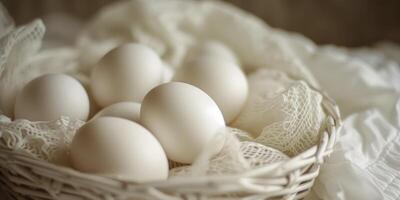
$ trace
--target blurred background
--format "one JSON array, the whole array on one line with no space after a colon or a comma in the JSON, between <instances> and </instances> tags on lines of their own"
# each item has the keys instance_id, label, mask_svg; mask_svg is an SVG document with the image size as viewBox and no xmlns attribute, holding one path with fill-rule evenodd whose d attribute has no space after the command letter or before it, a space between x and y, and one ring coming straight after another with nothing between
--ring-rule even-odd
<instances>
[{"instance_id":1,"label":"blurred background","mask_svg":"<svg viewBox=\"0 0 400 200\"><path fill-rule=\"evenodd\" d=\"M270 26L300 33L310 38L320 44L334 44L342 46L358 46L371 45L379 41L392 41L400 43L400 0L225 0L254 14L265 20ZM116 0L4 0L0 0L9 11L12 17L16 20L17 24L23 24L28 22L35 18L56 15L71 15L78 19L88 20L100 8ZM54 21L47 23L54 23Z\"/></svg>"}]
</instances>

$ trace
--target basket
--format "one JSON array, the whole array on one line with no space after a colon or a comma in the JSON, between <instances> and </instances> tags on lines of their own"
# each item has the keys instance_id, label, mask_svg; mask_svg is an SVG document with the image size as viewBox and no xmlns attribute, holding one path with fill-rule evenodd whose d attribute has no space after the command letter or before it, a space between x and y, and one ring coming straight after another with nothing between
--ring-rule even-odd
<instances>
[{"instance_id":1,"label":"basket","mask_svg":"<svg viewBox=\"0 0 400 200\"><path fill-rule=\"evenodd\" d=\"M305 197L313 185L325 157L331 153L337 137L337 133L341 126L341 121L338 107L327 95L322 92L323 98L322 105L327 115L325 129L321 135L319 143L300 154L286 161L282 161L251 170L241 174L218 176L194 177L180 177L163 181L140 184L82 173L66 167L59 166L33 158L27 155L4 148L0 148L0 181L5 194L11 199L58 199L63 200L86 199L102 199L106 200L117 199L161 199L165 200L192 199L233 199L237 198L254 199L300 199Z\"/></svg>"},{"instance_id":2,"label":"basket","mask_svg":"<svg viewBox=\"0 0 400 200\"><path fill-rule=\"evenodd\" d=\"M338 107L327 95L320 91L323 97L322 106L327 116L319 142L304 152L290 159L273 163L235 175L225 175L197 177L176 177L168 180L141 184L113 179L79 172L69 168L52 164L6 147L0 147L0 185L3 192L10 199L60 199L64 200L85 199L96 199L107 200L118 199L122 200L129 199L212 199L300 199L305 197L312 186L318 174L325 157L331 153L336 140L336 135L341 126L341 121ZM24 48L29 45L34 49L38 48L38 44L31 41L37 41L27 37L34 37L41 38L44 33L44 26L35 31L35 28L43 26L40 22L35 22L30 25L17 30L11 37L16 37L12 41ZM273 56L277 63L291 62L290 58ZM18 61L22 60L26 55L22 55L17 59L13 59L9 66L16 66ZM273 53L280 48L270 48L268 52ZM24 34L31 31L36 34ZM3 135L0 128L0 140ZM291 71L295 74L299 71ZM286 66L288 72L290 67ZM0 56L8 56L2 54ZM0 114L0 122L2 119Z\"/></svg>"}]
</instances>

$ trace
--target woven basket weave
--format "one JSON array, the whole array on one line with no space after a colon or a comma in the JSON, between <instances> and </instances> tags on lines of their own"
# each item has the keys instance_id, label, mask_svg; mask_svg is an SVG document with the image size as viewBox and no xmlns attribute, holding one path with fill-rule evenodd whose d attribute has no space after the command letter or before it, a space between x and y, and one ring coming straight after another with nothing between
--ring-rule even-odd
<instances>
[{"instance_id":1,"label":"woven basket weave","mask_svg":"<svg viewBox=\"0 0 400 200\"><path fill-rule=\"evenodd\" d=\"M0 148L0 182L6 195L11 199L63 199L67 200L82 199L158 199L232 199L236 198L257 199L303 199L312 186L319 173L320 167L325 157L331 153L336 139L336 135L341 125L341 121L338 107L330 98L323 94L322 106L327 114L327 119L325 129L321 135L319 143L288 161L283 161L264 166L241 174L225 176L191 177L176 178L164 181L142 184L120 181L99 176L81 173L69 168L54 165L8 149Z\"/></svg>"}]
</instances>

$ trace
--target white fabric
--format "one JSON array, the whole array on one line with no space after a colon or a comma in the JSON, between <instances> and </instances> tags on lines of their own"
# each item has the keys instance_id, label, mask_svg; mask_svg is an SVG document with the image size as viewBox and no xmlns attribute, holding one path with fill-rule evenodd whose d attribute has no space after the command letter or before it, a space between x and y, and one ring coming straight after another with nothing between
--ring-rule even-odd
<instances>
[{"instance_id":1,"label":"white fabric","mask_svg":"<svg viewBox=\"0 0 400 200\"><path fill-rule=\"evenodd\" d=\"M79 120L73 120L64 117L51 122L30 122L27 120L17 120L12 122L7 118L3 116L0 116L0 146L4 148L8 148L21 153L27 153L37 158L61 165L66 166L70 166L69 157L69 146L77 129L83 125L83 122Z\"/></svg>"},{"instance_id":2,"label":"white fabric","mask_svg":"<svg viewBox=\"0 0 400 200\"><path fill-rule=\"evenodd\" d=\"M178 164L172 163L178 168L172 168L169 173L170 178L185 176L199 176L212 175L231 174L240 173L272 163L281 161L288 160L288 156L278 150L264 145L252 139L248 133L235 128L225 128L210 144L210 148L205 147L205 149L192 165L183 166ZM224 140L224 144L221 150L215 157L212 146L220 140Z\"/></svg>"},{"instance_id":3,"label":"white fabric","mask_svg":"<svg viewBox=\"0 0 400 200\"><path fill-rule=\"evenodd\" d=\"M11 18L9 14L5 8L1 3L0 6L0 38L7 34L15 27L13 19Z\"/></svg>"},{"instance_id":4,"label":"white fabric","mask_svg":"<svg viewBox=\"0 0 400 200\"><path fill-rule=\"evenodd\" d=\"M383 199L396 200L400 198L400 96L399 84L400 78L400 52L400 47L392 44L381 44L373 49L341 49L333 47L324 47L311 57L306 58L312 72L318 79L324 89L338 102L343 115L344 125L340 133L340 139L334 151L326 163L322 166L320 175L317 180L313 189L314 197L309 199L337 199L344 200L359 199L368 200Z\"/></svg>"},{"instance_id":5,"label":"white fabric","mask_svg":"<svg viewBox=\"0 0 400 200\"><path fill-rule=\"evenodd\" d=\"M309 88L307 84L302 81L296 81L291 79L283 72L262 68L248 75L249 89L249 96L246 104L232 126L242 129L249 132L255 137L255 141L281 151L289 156L294 156L302 152L316 144L319 140L320 130L322 123L325 118L321 105L322 97L319 93Z\"/></svg>"},{"instance_id":6,"label":"white fabric","mask_svg":"<svg viewBox=\"0 0 400 200\"><path fill-rule=\"evenodd\" d=\"M22 87L26 80L21 79L19 75L25 73L27 68L30 66L28 61L31 56L37 52L40 47L42 38L44 34L45 29L43 24L40 20L36 20L27 25L13 29L12 22L8 23L6 18L0 19L1 23L10 25L2 31L1 29L0 38L0 95L0 110L9 116L13 116L13 110L15 98L18 90ZM0 14L0 17L8 16L4 14ZM1 13L1 6L0 11Z\"/></svg>"}]
</instances>

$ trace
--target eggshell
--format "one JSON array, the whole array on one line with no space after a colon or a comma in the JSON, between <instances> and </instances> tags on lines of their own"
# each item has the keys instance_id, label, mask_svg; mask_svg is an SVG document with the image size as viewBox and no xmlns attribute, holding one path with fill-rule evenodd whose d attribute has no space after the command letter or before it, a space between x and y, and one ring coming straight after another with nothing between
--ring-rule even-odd
<instances>
[{"instance_id":1,"label":"eggshell","mask_svg":"<svg viewBox=\"0 0 400 200\"><path fill-rule=\"evenodd\" d=\"M201 89L209 95L217 104L221 110L227 123L231 123L240 112L246 101L248 94L248 85L246 77L240 68L233 63L215 59L195 59L187 63L181 68L177 69L173 81L181 81L195 86Z\"/></svg>"},{"instance_id":2,"label":"eggshell","mask_svg":"<svg viewBox=\"0 0 400 200\"><path fill-rule=\"evenodd\" d=\"M73 139L71 146L71 158L72 166L79 171L111 177L119 179L140 182L163 180L167 178L168 174L168 162L165 153L157 139L146 129L140 125L134 122L125 119L113 117L99 117L81 127Z\"/></svg>"},{"instance_id":3,"label":"eggshell","mask_svg":"<svg viewBox=\"0 0 400 200\"><path fill-rule=\"evenodd\" d=\"M78 80L82 85L85 89L88 95L90 106L89 111L90 109L88 118L90 118L94 116L101 108L95 101L92 94L90 86L90 78L86 75L82 73L79 73L71 75Z\"/></svg>"},{"instance_id":4,"label":"eggshell","mask_svg":"<svg viewBox=\"0 0 400 200\"><path fill-rule=\"evenodd\" d=\"M216 104L208 95L198 88L188 84L179 82L169 82L161 85L151 90L146 96L142 104L141 111L141 123L145 126L156 136L165 150L168 158L177 162L186 163L192 163L206 146L209 145L219 132L219 130L225 127L224 119L221 112ZM214 146L216 154L222 148L222 144L217 144Z\"/></svg>"},{"instance_id":5,"label":"eggshell","mask_svg":"<svg viewBox=\"0 0 400 200\"><path fill-rule=\"evenodd\" d=\"M15 107L15 119L24 118L33 121L46 121L55 120L62 116L66 116L77 119L86 120L89 114L89 108L90 108L88 96L83 86L77 80L70 76L62 74L46 74L32 80L25 86L17 97Z\"/></svg>"},{"instance_id":6,"label":"eggshell","mask_svg":"<svg viewBox=\"0 0 400 200\"><path fill-rule=\"evenodd\" d=\"M156 86L161 83L163 74L163 68L162 63L158 55L151 49L141 44L129 43L131 44L125 44L112 50L105 55L94 68L91 75L91 86L94 98L99 105L103 107L122 101L128 101L141 102L146 93Z\"/></svg>"},{"instance_id":7,"label":"eggshell","mask_svg":"<svg viewBox=\"0 0 400 200\"><path fill-rule=\"evenodd\" d=\"M227 46L220 42L212 40L202 42L196 45L189 50L185 58L186 61L191 61L191 60L200 58L205 59L214 59L223 60L227 62L231 62L235 64L238 64L239 62L233 51L227 47Z\"/></svg>"},{"instance_id":8,"label":"eggshell","mask_svg":"<svg viewBox=\"0 0 400 200\"><path fill-rule=\"evenodd\" d=\"M91 120L95 119L102 116L110 116L122 118L130 120L139 123L140 119L140 109L141 105L139 103L131 102L119 102L106 107L97 113Z\"/></svg>"}]
</instances>

